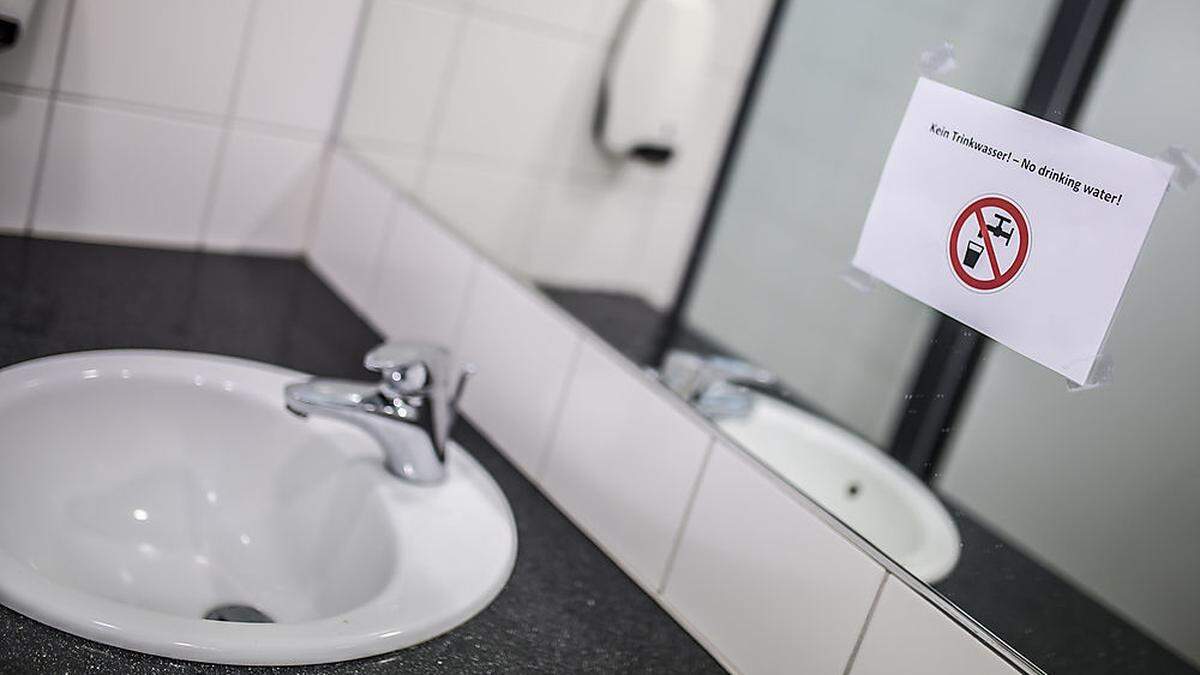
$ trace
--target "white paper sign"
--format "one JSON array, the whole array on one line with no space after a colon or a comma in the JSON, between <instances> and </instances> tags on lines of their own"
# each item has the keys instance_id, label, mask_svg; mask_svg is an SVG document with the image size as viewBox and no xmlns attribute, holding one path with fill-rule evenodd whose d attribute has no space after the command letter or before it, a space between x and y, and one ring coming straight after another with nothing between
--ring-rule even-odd
<instances>
[{"instance_id":1,"label":"white paper sign","mask_svg":"<svg viewBox=\"0 0 1200 675\"><path fill-rule=\"evenodd\" d=\"M888 157L854 257L856 267L1080 384L1087 380L1172 171L1172 166L926 79L919 80Z\"/></svg>"}]
</instances>

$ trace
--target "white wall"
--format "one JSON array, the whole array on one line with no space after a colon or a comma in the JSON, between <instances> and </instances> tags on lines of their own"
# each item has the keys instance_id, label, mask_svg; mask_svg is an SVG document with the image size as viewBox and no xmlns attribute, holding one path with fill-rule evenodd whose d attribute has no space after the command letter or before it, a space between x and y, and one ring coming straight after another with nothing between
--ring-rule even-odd
<instances>
[{"instance_id":1,"label":"white wall","mask_svg":"<svg viewBox=\"0 0 1200 675\"><path fill-rule=\"evenodd\" d=\"M731 672L830 675L892 673L1014 675L1005 661L937 607L886 572L863 541L757 461L720 438L709 421L531 287L507 275L359 159L337 149L328 173L310 260L315 270L390 339L422 339L452 346L457 357L479 366L463 399L463 413L549 499Z\"/></svg>"},{"instance_id":2,"label":"white wall","mask_svg":"<svg viewBox=\"0 0 1200 675\"><path fill-rule=\"evenodd\" d=\"M886 155L918 75L917 64L921 52L949 41L955 45L959 68L940 80L1007 105L1019 103L1055 3L1047 0L898 3L852 0L844 2L791 2L726 194L688 319L691 324L774 371L829 414L879 444L887 441L897 414L902 414L911 372L926 345L932 315L924 306L882 286L870 293L859 292L844 279Z\"/></svg>"},{"instance_id":3,"label":"white wall","mask_svg":"<svg viewBox=\"0 0 1200 675\"><path fill-rule=\"evenodd\" d=\"M604 57L626 0L444 0L374 0L342 134L344 144L386 171L392 181L510 270L546 282L634 292L661 306L671 299L693 238L770 2L766 0L707 0L717 9L719 32L696 115L684 125L679 156L663 170L633 163L611 166L591 144L590 127Z\"/></svg>"},{"instance_id":4,"label":"white wall","mask_svg":"<svg viewBox=\"0 0 1200 675\"><path fill-rule=\"evenodd\" d=\"M991 349L952 446L940 486L999 531L1200 666L1200 500L1200 289L1194 257L1200 248L1200 186L1185 192L1169 191L1153 225L1110 332L1108 350L1114 360L1114 381L1096 391L1068 392L1064 379L999 346ZM1200 154L1200 30L1200 4L1191 0L1136 0L1127 6L1111 51L1106 55L1079 127L1083 132L1151 156L1176 143Z\"/></svg>"},{"instance_id":5,"label":"white wall","mask_svg":"<svg viewBox=\"0 0 1200 675\"><path fill-rule=\"evenodd\" d=\"M322 152L334 121L359 15L359 0L77 0L43 0L17 47L0 58L0 230L41 236L191 248L297 254L305 248L307 222Z\"/></svg>"}]
</instances>

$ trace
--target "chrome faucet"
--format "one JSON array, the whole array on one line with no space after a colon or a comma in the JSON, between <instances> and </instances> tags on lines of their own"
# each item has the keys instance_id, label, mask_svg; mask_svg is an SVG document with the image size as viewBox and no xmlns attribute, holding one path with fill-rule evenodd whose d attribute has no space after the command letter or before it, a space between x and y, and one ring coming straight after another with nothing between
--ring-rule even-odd
<instances>
[{"instance_id":1,"label":"chrome faucet","mask_svg":"<svg viewBox=\"0 0 1200 675\"><path fill-rule=\"evenodd\" d=\"M431 345L412 343L384 343L365 355L364 367L381 374L380 383L372 384L318 377L303 382L286 385L284 393L286 409L303 417L311 415L328 417L350 423L366 431L383 448L387 469L398 477L416 483L437 483L444 477L447 440L464 387L473 370L465 367L451 392L448 376L449 355L445 349Z\"/></svg>"},{"instance_id":2,"label":"chrome faucet","mask_svg":"<svg viewBox=\"0 0 1200 675\"><path fill-rule=\"evenodd\" d=\"M744 417L753 409L754 391L779 386L779 379L769 371L744 361L722 356L704 356L691 352L676 350L669 353L660 371L659 378L668 387L674 391L706 417L713 419L717 418Z\"/></svg>"}]
</instances>

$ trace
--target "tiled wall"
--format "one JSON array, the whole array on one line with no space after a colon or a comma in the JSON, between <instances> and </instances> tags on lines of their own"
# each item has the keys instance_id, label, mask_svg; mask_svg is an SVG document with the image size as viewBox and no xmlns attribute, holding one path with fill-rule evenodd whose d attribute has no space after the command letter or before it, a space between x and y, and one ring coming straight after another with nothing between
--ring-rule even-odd
<instances>
[{"instance_id":1,"label":"tiled wall","mask_svg":"<svg viewBox=\"0 0 1200 675\"><path fill-rule=\"evenodd\" d=\"M528 57L519 44L531 33L561 44L565 63L594 67L609 1L592 0L597 20L578 24L552 0L408 2L378 0L376 7L420 18L406 40L395 40L396 58L416 60L398 115L410 123L458 130L410 157L389 147L390 177L386 181L355 158L324 151L356 34L358 0L44 0L26 40L0 63L0 228L42 235L204 248L306 253L315 269L388 338L440 341L480 367L464 401L465 413L581 528L732 671L839 674L1008 672L1000 658L893 576L820 510L719 438L695 413L558 308L493 265L395 188L397 176L410 175L427 189L421 196L453 217L454 196L473 189L487 198L470 207L502 224L516 224L528 210L561 214L558 223L537 219L538 228L564 227L580 217L570 200L593 200L597 211L606 212L606 180L566 161L541 163L527 148L538 147L542 126L512 126L514 111L470 110L470 86L446 91L445 100L468 99L457 116L418 94L457 63L481 87L496 76L476 49L502 49L543 77L559 66ZM677 210L690 228L706 170L690 175L682 163L673 177L635 178L653 186L658 209ZM545 201L522 202L528 185L558 185L564 192ZM739 47L731 37L713 72L735 72L725 59ZM441 49L450 34L456 46L464 31L475 31L469 47ZM602 231L618 221L584 221ZM657 225L645 237L669 239ZM547 80L551 94L568 85ZM565 160L577 149L559 147Z\"/></svg>"},{"instance_id":2,"label":"tiled wall","mask_svg":"<svg viewBox=\"0 0 1200 675\"><path fill-rule=\"evenodd\" d=\"M768 11L770 0L711 0L719 26L695 111L681 123L677 157L665 167L610 162L591 144L591 124L604 59L626 0L373 0L340 139L384 169L391 179L506 267L546 282L634 292L661 306L672 298L703 209Z\"/></svg>"},{"instance_id":3,"label":"tiled wall","mask_svg":"<svg viewBox=\"0 0 1200 675\"><path fill-rule=\"evenodd\" d=\"M464 413L568 516L731 671L747 673L804 673L814 675L912 675L1009 674L1019 672L933 604L903 583L826 514L721 437L691 409L540 294L512 278L444 228L367 163L338 151L334 155L317 220L311 264L388 338L433 340L453 347L458 358L478 366L463 403Z\"/></svg>"},{"instance_id":4,"label":"tiled wall","mask_svg":"<svg viewBox=\"0 0 1200 675\"><path fill-rule=\"evenodd\" d=\"M359 18L360 0L42 0L19 45L0 59L0 230L29 231L36 235L158 245L297 254L305 248L307 217L325 144L334 122Z\"/></svg>"}]
</instances>

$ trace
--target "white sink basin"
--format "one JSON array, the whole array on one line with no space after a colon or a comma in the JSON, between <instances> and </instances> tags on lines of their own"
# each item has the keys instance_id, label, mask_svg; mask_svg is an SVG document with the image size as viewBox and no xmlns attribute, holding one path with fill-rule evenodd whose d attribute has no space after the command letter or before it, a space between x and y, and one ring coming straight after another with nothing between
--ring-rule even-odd
<instances>
[{"instance_id":1,"label":"white sink basin","mask_svg":"<svg viewBox=\"0 0 1200 675\"><path fill-rule=\"evenodd\" d=\"M432 488L407 484L384 471L381 450L363 432L335 421L292 416L283 406L283 385L307 377L302 373L226 357L155 351L110 351L73 354L33 361L0 370L0 603L47 624L99 642L170 657L230 664L303 664L363 657L413 645L460 624L486 606L507 582L516 556L516 532L509 504L485 470L458 446L448 449L448 480ZM201 618L212 609L229 605L253 607L275 623L220 622Z\"/></svg>"},{"instance_id":2,"label":"white sink basin","mask_svg":"<svg viewBox=\"0 0 1200 675\"><path fill-rule=\"evenodd\" d=\"M959 557L961 542L956 526L941 502L919 481L892 458L860 438L820 418L771 397L756 395L750 416L719 420L719 426L749 451L917 577L930 584L941 580L953 569Z\"/></svg>"}]
</instances>

